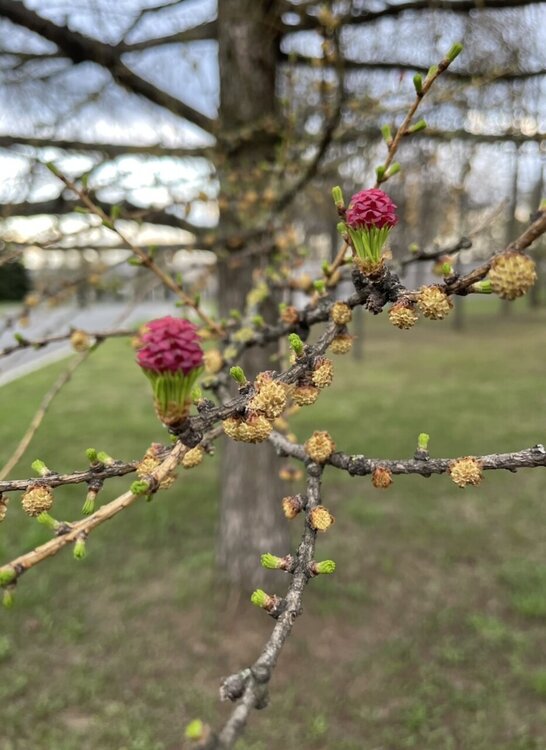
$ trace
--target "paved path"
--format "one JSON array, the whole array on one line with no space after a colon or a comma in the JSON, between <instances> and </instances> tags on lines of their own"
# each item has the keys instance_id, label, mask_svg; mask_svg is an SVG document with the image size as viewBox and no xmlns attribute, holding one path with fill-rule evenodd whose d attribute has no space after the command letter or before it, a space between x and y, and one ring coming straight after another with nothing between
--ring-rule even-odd
<instances>
[{"instance_id":1,"label":"paved path","mask_svg":"<svg viewBox=\"0 0 546 750\"><path fill-rule=\"evenodd\" d=\"M127 314L127 305L110 303L93 305L85 308L73 306L64 306L50 310L38 309L31 314L30 324L25 328L16 327L0 335L0 349L14 343L14 333L19 332L26 338L33 339L66 332L72 327L79 327L92 331L135 325L150 319L168 314L176 314L176 309L173 303L159 302L146 302L138 305ZM35 351L31 348L21 350L0 359L0 386L12 381L57 360L69 356L73 350L67 342L60 342Z\"/></svg>"}]
</instances>

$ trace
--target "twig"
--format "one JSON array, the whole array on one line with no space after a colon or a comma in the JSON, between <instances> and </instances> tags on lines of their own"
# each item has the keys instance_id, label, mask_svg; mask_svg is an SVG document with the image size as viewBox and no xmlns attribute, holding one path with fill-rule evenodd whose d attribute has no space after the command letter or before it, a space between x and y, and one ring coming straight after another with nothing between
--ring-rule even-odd
<instances>
[{"instance_id":1,"label":"twig","mask_svg":"<svg viewBox=\"0 0 546 750\"><path fill-rule=\"evenodd\" d=\"M40 426L50 407L53 401L62 389L69 381L74 373L81 364L82 365L99 343L94 346L73 359L70 364L59 376L53 385L43 398L26 432L13 453L0 471L0 480L5 479L23 456Z\"/></svg>"},{"instance_id":2,"label":"twig","mask_svg":"<svg viewBox=\"0 0 546 750\"><path fill-rule=\"evenodd\" d=\"M382 166L381 174L378 174L375 186L377 188L389 178L388 170L392 163L399 146L402 138L411 133L410 124L423 99L439 76L449 67L455 58L455 57L449 54L442 59L438 65L431 68L422 84L417 90L416 96L414 101L401 124L392 139L388 144L388 151L386 159Z\"/></svg>"},{"instance_id":3,"label":"twig","mask_svg":"<svg viewBox=\"0 0 546 750\"><path fill-rule=\"evenodd\" d=\"M89 211L100 218L104 226L117 234L120 238L140 261L142 265L150 270L160 279L163 284L177 295L185 305L193 309L203 322L207 326L219 336L223 336L223 329L204 312L197 301L184 292L180 285L167 273L156 264L150 255L132 242L116 225L114 219L110 217L91 199L89 195L63 174L52 164L47 164L48 168L72 191L76 194Z\"/></svg>"},{"instance_id":4,"label":"twig","mask_svg":"<svg viewBox=\"0 0 546 750\"><path fill-rule=\"evenodd\" d=\"M143 496L134 494L129 490L108 503L102 506L90 516L71 524L62 524L63 533L29 552L20 556L1 568L2 572L10 568L15 571L17 578L29 569L46 559L56 554L68 544L75 541L82 534L87 535L98 526L113 517ZM179 441L172 449L166 459L150 475L158 484L168 475L172 473L188 449Z\"/></svg>"},{"instance_id":5,"label":"twig","mask_svg":"<svg viewBox=\"0 0 546 750\"><path fill-rule=\"evenodd\" d=\"M109 338L131 336L135 336L136 329L127 329L107 330L94 332L88 331L78 328L73 328L66 333L45 337L38 339L27 339L22 336L18 336L16 344L10 345L0 350L0 358L27 348L41 349L51 344L68 340L76 330L80 333L85 334L91 341L101 342Z\"/></svg>"},{"instance_id":6,"label":"twig","mask_svg":"<svg viewBox=\"0 0 546 750\"><path fill-rule=\"evenodd\" d=\"M209 745L210 749L227 750L232 747L244 729L252 708L265 706L267 699L267 686L274 670L280 653L291 632L296 619L302 612L302 603L304 591L310 577L310 566L314 557L316 542L316 532L308 522L309 512L320 504L320 483L322 471L319 465L312 463L308 467L306 514L305 528L295 557L296 561L290 586L280 605L281 612L270 636L257 659L251 667L224 680L220 695L226 692L224 687L232 681L242 681L244 688L240 696L227 694L233 699L240 698L240 702L234 710L222 729Z\"/></svg>"},{"instance_id":7,"label":"twig","mask_svg":"<svg viewBox=\"0 0 546 750\"><path fill-rule=\"evenodd\" d=\"M61 486L92 482L96 481L101 483L113 477L119 477L135 471L139 462L135 461L125 462L117 461L111 465L99 464L91 467L85 470L77 470L73 472L65 474L52 473L47 476L47 485L51 488L55 488ZM36 478L31 479L11 480L0 481L0 493L16 491L25 491L31 486L36 483Z\"/></svg>"},{"instance_id":8,"label":"twig","mask_svg":"<svg viewBox=\"0 0 546 750\"><path fill-rule=\"evenodd\" d=\"M378 468L387 468L393 475L410 474L428 477L434 474L442 474L448 472L450 467L458 457L445 458L416 457L409 459L390 459L368 458L362 455L351 455L340 452L335 452L326 463L333 467L346 471L353 476L364 476L371 475ZM529 468L546 467L546 449L541 444L515 452L483 455L474 457L484 470L507 470L513 472L520 468ZM268 439L281 454L304 462L309 460L303 445L292 443L281 434L277 432L273 432Z\"/></svg>"},{"instance_id":9,"label":"twig","mask_svg":"<svg viewBox=\"0 0 546 750\"><path fill-rule=\"evenodd\" d=\"M514 240L505 248L503 252L520 252L524 250L546 231L546 211L540 213L539 217L518 237ZM447 281L445 285L445 290L447 294L465 294L472 285L486 276L490 269L493 256L488 261L474 269L466 275L461 277L456 278L452 281Z\"/></svg>"}]
</instances>

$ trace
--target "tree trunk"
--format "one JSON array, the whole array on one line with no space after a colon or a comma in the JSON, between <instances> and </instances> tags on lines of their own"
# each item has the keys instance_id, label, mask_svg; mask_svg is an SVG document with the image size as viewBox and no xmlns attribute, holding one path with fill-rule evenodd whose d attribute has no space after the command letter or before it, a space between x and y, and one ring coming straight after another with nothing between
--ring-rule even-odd
<instances>
[{"instance_id":1,"label":"tree trunk","mask_svg":"<svg viewBox=\"0 0 546 750\"><path fill-rule=\"evenodd\" d=\"M289 538L288 527L281 510L282 484L278 476L279 462L270 444L251 446L227 440L223 447L218 562L229 581L244 590L265 584L271 574L260 566L259 554L269 551L282 556L288 552ZM221 133L231 133L244 127L252 128L266 117L275 118L276 71L280 39L279 33L280 5L277 1L235 0L218 0ZM220 225L223 233L235 234L249 225L244 216L260 207L260 194L267 177L262 165L274 162L277 142L275 134L255 128L252 135L231 149L225 164L219 170L222 209ZM258 262L251 257L241 261L233 257L219 263L219 304L223 315L233 308L241 309L252 283L252 272ZM271 357L277 352L275 346L249 352L242 363L248 378L272 367ZM254 210L245 199L249 191L259 194ZM267 308L262 313L267 318Z\"/></svg>"}]
</instances>

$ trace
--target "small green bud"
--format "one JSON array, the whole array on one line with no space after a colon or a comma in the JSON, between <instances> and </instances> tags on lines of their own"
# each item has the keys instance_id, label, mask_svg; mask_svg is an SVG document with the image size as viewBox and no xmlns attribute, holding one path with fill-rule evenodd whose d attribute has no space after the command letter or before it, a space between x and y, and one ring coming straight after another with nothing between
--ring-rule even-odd
<instances>
[{"instance_id":1,"label":"small green bud","mask_svg":"<svg viewBox=\"0 0 546 750\"><path fill-rule=\"evenodd\" d=\"M438 65L431 65L427 73L427 79L433 78L433 77L437 75L438 71Z\"/></svg>"},{"instance_id":2,"label":"small green bud","mask_svg":"<svg viewBox=\"0 0 546 750\"><path fill-rule=\"evenodd\" d=\"M60 176L60 173L58 169L53 162L49 161L45 165L48 170L53 174L58 177Z\"/></svg>"},{"instance_id":3,"label":"small green bud","mask_svg":"<svg viewBox=\"0 0 546 750\"><path fill-rule=\"evenodd\" d=\"M103 451L99 451L97 454L97 458L98 462L102 463L108 466L114 465L115 461L110 455Z\"/></svg>"},{"instance_id":4,"label":"small green bud","mask_svg":"<svg viewBox=\"0 0 546 750\"><path fill-rule=\"evenodd\" d=\"M331 190L333 200L335 205L337 209L343 209L345 206L343 194L340 186L336 186Z\"/></svg>"},{"instance_id":5,"label":"small green bud","mask_svg":"<svg viewBox=\"0 0 546 750\"><path fill-rule=\"evenodd\" d=\"M84 559L87 553L86 548L86 544L85 539L81 537L75 540L73 551L73 555L74 559L79 560Z\"/></svg>"},{"instance_id":6,"label":"small green bud","mask_svg":"<svg viewBox=\"0 0 546 750\"><path fill-rule=\"evenodd\" d=\"M413 81L416 93L421 95L423 84L423 80L421 75L417 73L413 77Z\"/></svg>"},{"instance_id":7,"label":"small green bud","mask_svg":"<svg viewBox=\"0 0 546 750\"><path fill-rule=\"evenodd\" d=\"M5 586L12 582L16 579L16 572L14 568L10 566L6 566L0 569L0 586Z\"/></svg>"},{"instance_id":8,"label":"small green bud","mask_svg":"<svg viewBox=\"0 0 546 750\"><path fill-rule=\"evenodd\" d=\"M86 456L89 461L89 462L93 464L98 462L98 458L97 451L93 448L87 448L85 452Z\"/></svg>"},{"instance_id":9,"label":"small green bud","mask_svg":"<svg viewBox=\"0 0 546 750\"><path fill-rule=\"evenodd\" d=\"M445 262L441 265L440 269L440 273L444 276L448 276L452 274L453 273L453 269L452 265L448 262Z\"/></svg>"},{"instance_id":10,"label":"small green bud","mask_svg":"<svg viewBox=\"0 0 546 750\"><path fill-rule=\"evenodd\" d=\"M446 57L452 63L456 58L463 50L463 45L459 42L453 44Z\"/></svg>"},{"instance_id":11,"label":"small green bud","mask_svg":"<svg viewBox=\"0 0 546 750\"><path fill-rule=\"evenodd\" d=\"M400 172L401 168L401 167L400 163L396 162L394 162L389 168L386 175L389 178Z\"/></svg>"},{"instance_id":12,"label":"small green bud","mask_svg":"<svg viewBox=\"0 0 546 750\"><path fill-rule=\"evenodd\" d=\"M205 726L200 719L195 719L189 723L186 727L185 732L185 738L189 740L198 741L202 738L205 732Z\"/></svg>"},{"instance_id":13,"label":"small green bud","mask_svg":"<svg viewBox=\"0 0 546 750\"><path fill-rule=\"evenodd\" d=\"M378 165L375 170L377 179L378 182L382 182L384 179L386 170L384 166L382 165Z\"/></svg>"},{"instance_id":14,"label":"small green bud","mask_svg":"<svg viewBox=\"0 0 546 750\"><path fill-rule=\"evenodd\" d=\"M14 602L14 594L13 587L4 589L3 595L3 606L7 609L13 608Z\"/></svg>"},{"instance_id":15,"label":"small green bud","mask_svg":"<svg viewBox=\"0 0 546 750\"><path fill-rule=\"evenodd\" d=\"M314 568L317 574L333 574L336 568L336 563L332 560L326 560L319 562L315 563Z\"/></svg>"},{"instance_id":16,"label":"small green bud","mask_svg":"<svg viewBox=\"0 0 546 750\"><path fill-rule=\"evenodd\" d=\"M236 309L231 309L229 312L229 316L233 319L238 321L241 320L242 316L240 311Z\"/></svg>"},{"instance_id":17,"label":"small green bud","mask_svg":"<svg viewBox=\"0 0 546 750\"><path fill-rule=\"evenodd\" d=\"M240 366L234 366L230 368L230 376L241 386L247 384L247 379L243 370Z\"/></svg>"},{"instance_id":18,"label":"small green bud","mask_svg":"<svg viewBox=\"0 0 546 750\"><path fill-rule=\"evenodd\" d=\"M57 528L59 524L49 513L44 511L37 516L36 520L41 524L53 530Z\"/></svg>"},{"instance_id":19,"label":"small green bud","mask_svg":"<svg viewBox=\"0 0 546 750\"><path fill-rule=\"evenodd\" d=\"M428 447L430 438L429 434L425 433L419 433L417 444L418 450L424 451L428 451Z\"/></svg>"},{"instance_id":20,"label":"small green bud","mask_svg":"<svg viewBox=\"0 0 546 750\"><path fill-rule=\"evenodd\" d=\"M37 459L31 463L31 468L40 476L46 476L51 473L50 471L43 461Z\"/></svg>"},{"instance_id":21,"label":"small green bud","mask_svg":"<svg viewBox=\"0 0 546 750\"><path fill-rule=\"evenodd\" d=\"M252 594L250 599L252 604L260 608L266 608L269 604L271 597L267 593L260 589L256 589Z\"/></svg>"},{"instance_id":22,"label":"small green bud","mask_svg":"<svg viewBox=\"0 0 546 750\"><path fill-rule=\"evenodd\" d=\"M95 506L95 501L97 494L98 494L96 490L89 490L86 496L82 509L82 514L86 516L90 515L94 512Z\"/></svg>"},{"instance_id":23,"label":"small green bud","mask_svg":"<svg viewBox=\"0 0 546 750\"><path fill-rule=\"evenodd\" d=\"M388 146L392 140L392 134L391 127L387 124L385 124L381 126L380 130L383 137Z\"/></svg>"},{"instance_id":24,"label":"small green bud","mask_svg":"<svg viewBox=\"0 0 546 750\"><path fill-rule=\"evenodd\" d=\"M111 206L110 214L110 218L111 222L113 222L117 220L121 214L121 207L119 204L115 204Z\"/></svg>"},{"instance_id":25,"label":"small green bud","mask_svg":"<svg viewBox=\"0 0 546 750\"><path fill-rule=\"evenodd\" d=\"M20 333L14 333L14 338L17 343L21 345L26 345L27 343L27 339Z\"/></svg>"},{"instance_id":26,"label":"small green bud","mask_svg":"<svg viewBox=\"0 0 546 750\"><path fill-rule=\"evenodd\" d=\"M327 276L330 274L330 266L329 262L325 260L325 261L322 262L321 267L322 272Z\"/></svg>"},{"instance_id":27,"label":"small green bud","mask_svg":"<svg viewBox=\"0 0 546 750\"><path fill-rule=\"evenodd\" d=\"M275 569L280 569L283 563L283 559L270 553L265 553L261 555L261 565L265 568L274 570Z\"/></svg>"},{"instance_id":28,"label":"small green bud","mask_svg":"<svg viewBox=\"0 0 546 750\"><path fill-rule=\"evenodd\" d=\"M318 279L313 282L313 285L315 290L320 293L324 293L326 287L325 282L323 279Z\"/></svg>"},{"instance_id":29,"label":"small green bud","mask_svg":"<svg viewBox=\"0 0 546 750\"><path fill-rule=\"evenodd\" d=\"M280 302L278 306L279 313L283 313L286 309L288 307L287 303L283 302Z\"/></svg>"},{"instance_id":30,"label":"small green bud","mask_svg":"<svg viewBox=\"0 0 546 750\"><path fill-rule=\"evenodd\" d=\"M345 223L343 222L338 222L336 226L337 231L341 236L345 236L347 232L347 227Z\"/></svg>"},{"instance_id":31,"label":"small green bud","mask_svg":"<svg viewBox=\"0 0 546 750\"><path fill-rule=\"evenodd\" d=\"M145 480L137 480L132 483L130 487L130 492L134 495L144 495L148 493L150 488L149 482Z\"/></svg>"},{"instance_id":32,"label":"small green bud","mask_svg":"<svg viewBox=\"0 0 546 750\"><path fill-rule=\"evenodd\" d=\"M304 346L303 342L298 334L294 333L290 333L288 337L289 344L293 351L295 352L296 356L300 356L302 354Z\"/></svg>"},{"instance_id":33,"label":"small green bud","mask_svg":"<svg viewBox=\"0 0 546 750\"><path fill-rule=\"evenodd\" d=\"M194 403L199 403L203 398L203 394L201 388L198 386L194 386L194 387L191 391L190 395L193 402Z\"/></svg>"},{"instance_id":34,"label":"small green bud","mask_svg":"<svg viewBox=\"0 0 546 750\"><path fill-rule=\"evenodd\" d=\"M420 250L420 248L418 244L414 242L410 244L408 248L409 252L413 254L418 253Z\"/></svg>"},{"instance_id":35,"label":"small green bud","mask_svg":"<svg viewBox=\"0 0 546 750\"><path fill-rule=\"evenodd\" d=\"M474 283L471 287L471 291L482 294L492 294L492 290L491 281L488 279Z\"/></svg>"},{"instance_id":36,"label":"small green bud","mask_svg":"<svg viewBox=\"0 0 546 750\"><path fill-rule=\"evenodd\" d=\"M416 122L416 123L409 127L407 132L410 133L416 133L427 128L427 123L425 119L421 118L421 119Z\"/></svg>"},{"instance_id":37,"label":"small green bud","mask_svg":"<svg viewBox=\"0 0 546 750\"><path fill-rule=\"evenodd\" d=\"M256 315L252 317L252 321L251 321L255 327L260 328L261 328L265 325L265 321L262 315Z\"/></svg>"}]
</instances>

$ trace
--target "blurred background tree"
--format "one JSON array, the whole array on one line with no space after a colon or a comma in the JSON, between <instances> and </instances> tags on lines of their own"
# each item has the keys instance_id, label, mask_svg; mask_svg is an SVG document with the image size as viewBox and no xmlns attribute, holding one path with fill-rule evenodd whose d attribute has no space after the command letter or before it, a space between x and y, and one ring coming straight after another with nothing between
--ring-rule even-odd
<instances>
[{"instance_id":1,"label":"blurred background tree","mask_svg":"<svg viewBox=\"0 0 546 750\"><path fill-rule=\"evenodd\" d=\"M123 246L113 244L88 216L73 213L78 201L43 168L43 162L53 159L68 176L86 180L92 195L109 213L113 209L138 240L159 246L159 260L171 269L191 250L196 265L215 263L215 272L206 292L224 316L241 307L253 284L255 270L267 268L274 257L306 250L304 272L336 252L335 215L327 197L330 185L341 182L347 193L374 182L374 166L382 161L385 147L379 126L397 124L406 107L413 72L426 70L456 38L464 40L466 53L441 80L422 110L428 129L403 143L399 155L405 178L387 188L400 207L404 229L398 233L393 253L402 259L412 244L424 251L451 244L483 224L492 206L500 209L460 262L464 263L506 243L537 207L543 184L544 85L544 4L529 1L433 2L419 0L373 6L356 0L327 3L281 0L181 0L157 5L143 0L35 3L0 0L3 81L0 147L3 167L1 234L6 252L22 252L36 282L82 266L118 265ZM286 528L277 509L281 492L271 446L249 448L231 441L225 446L218 559L234 584L255 586L263 575L254 562L263 548L286 548ZM244 364L250 375L274 366L275 349L254 350ZM266 320L280 302L273 293L260 303ZM430 271L416 263L409 285L419 284ZM539 284L530 303L540 303Z\"/></svg>"}]
</instances>

